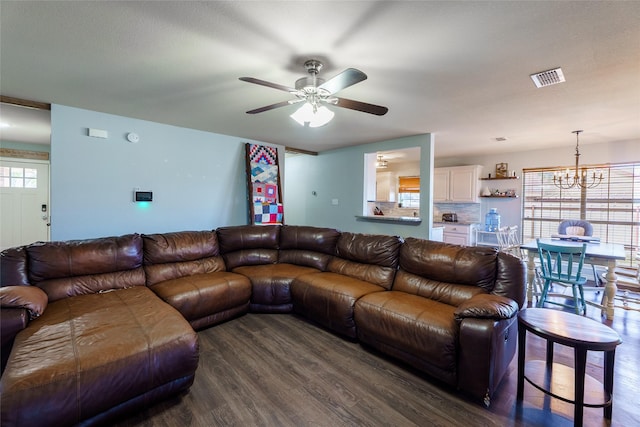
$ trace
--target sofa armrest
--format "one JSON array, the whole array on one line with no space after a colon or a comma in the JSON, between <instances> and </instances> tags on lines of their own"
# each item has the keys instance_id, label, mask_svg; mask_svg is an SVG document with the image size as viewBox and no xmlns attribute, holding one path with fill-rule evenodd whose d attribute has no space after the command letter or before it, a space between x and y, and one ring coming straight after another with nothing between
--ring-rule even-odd
<instances>
[{"instance_id":1,"label":"sofa armrest","mask_svg":"<svg viewBox=\"0 0 640 427\"><path fill-rule=\"evenodd\" d=\"M27 310L23 308L0 308L0 345L1 343L3 353L7 350L5 346L12 343L17 333L26 327L29 321L29 315Z\"/></svg>"},{"instance_id":2,"label":"sofa armrest","mask_svg":"<svg viewBox=\"0 0 640 427\"><path fill-rule=\"evenodd\" d=\"M475 400L484 402L485 406L490 407L491 399L508 369L517 349L517 315L511 318L498 320L486 318L469 317L461 319L459 334L458 381L458 387Z\"/></svg>"},{"instance_id":3,"label":"sofa armrest","mask_svg":"<svg viewBox=\"0 0 640 427\"><path fill-rule=\"evenodd\" d=\"M48 296L43 290L35 286L5 286L0 288L0 308L25 308L29 313L30 319L38 317L44 312L48 302Z\"/></svg>"},{"instance_id":4,"label":"sofa armrest","mask_svg":"<svg viewBox=\"0 0 640 427\"><path fill-rule=\"evenodd\" d=\"M496 295L488 294L478 294L458 306L454 313L455 318L458 322L466 318L476 318L500 320L505 319L509 319L515 316L519 309L518 303L512 299Z\"/></svg>"}]
</instances>

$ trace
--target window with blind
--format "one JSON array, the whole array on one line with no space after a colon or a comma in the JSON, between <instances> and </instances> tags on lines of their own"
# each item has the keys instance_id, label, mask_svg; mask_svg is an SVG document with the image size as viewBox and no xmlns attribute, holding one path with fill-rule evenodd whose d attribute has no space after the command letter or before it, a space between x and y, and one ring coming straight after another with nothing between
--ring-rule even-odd
<instances>
[{"instance_id":1,"label":"window with blind","mask_svg":"<svg viewBox=\"0 0 640 427\"><path fill-rule=\"evenodd\" d=\"M560 221L566 219L581 219L589 221L593 226L593 235L599 237L603 242L624 244L627 257L625 264L638 264L634 256L639 249L640 229L640 163L591 166L583 166L589 175L595 170L598 175L602 172L603 180L597 187L585 189L581 188L561 189L555 186L553 182L554 173L562 173L565 169L557 168L523 169L523 240L530 240L539 237L547 237L557 232Z\"/></svg>"},{"instance_id":2,"label":"window with blind","mask_svg":"<svg viewBox=\"0 0 640 427\"><path fill-rule=\"evenodd\" d=\"M420 208L420 176L400 176L398 179L398 195L399 204L401 207L414 208Z\"/></svg>"}]
</instances>

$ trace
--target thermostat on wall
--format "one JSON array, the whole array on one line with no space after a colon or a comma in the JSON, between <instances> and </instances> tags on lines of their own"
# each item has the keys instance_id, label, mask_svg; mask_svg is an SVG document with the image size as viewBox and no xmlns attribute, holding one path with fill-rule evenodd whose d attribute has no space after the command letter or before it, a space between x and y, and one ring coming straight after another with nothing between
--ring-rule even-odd
<instances>
[{"instance_id":1,"label":"thermostat on wall","mask_svg":"<svg viewBox=\"0 0 640 427\"><path fill-rule=\"evenodd\" d=\"M134 194L134 201L137 202L150 202L152 201L153 193L150 191L135 191Z\"/></svg>"}]
</instances>

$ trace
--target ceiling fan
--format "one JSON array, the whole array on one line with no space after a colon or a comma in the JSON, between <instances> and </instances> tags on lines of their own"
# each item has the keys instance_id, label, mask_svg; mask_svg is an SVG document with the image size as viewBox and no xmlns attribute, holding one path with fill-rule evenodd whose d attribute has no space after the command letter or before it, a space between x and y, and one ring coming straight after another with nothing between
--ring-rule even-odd
<instances>
[{"instance_id":1,"label":"ceiling fan","mask_svg":"<svg viewBox=\"0 0 640 427\"><path fill-rule=\"evenodd\" d=\"M290 87L250 77L239 77L240 80L269 87L291 93L296 99L284 101L247 111L247 114L255 114L294 104L304 103L302 107L290 116L303 126L316 127L326 124L333 118L334 113L324 106L327 104L381 116L387 113L387 107L362 102L335 96L337 92L367 79L367 75L361 71L350 67L327 81L317 76L323 65L319 60L312 59L305 62L304 67L310 75L299 79L295 82L295 88Z\"/></svg>"}]
</instances>

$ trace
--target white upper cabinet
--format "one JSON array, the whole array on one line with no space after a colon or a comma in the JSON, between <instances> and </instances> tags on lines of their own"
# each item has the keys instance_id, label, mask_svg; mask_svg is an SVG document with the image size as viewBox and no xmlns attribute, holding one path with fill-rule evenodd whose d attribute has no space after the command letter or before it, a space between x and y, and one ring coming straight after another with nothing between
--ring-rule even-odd
<instances>
[{"instance_id":1,"label":"white upper cabinet","mask_svg":"<svg viewBox=\"0 0 640 427\"><path fill-rule=\"evenodd\" d=\"M396 202L397 182L396 174L392 172L378 172L376 175L376 201L392 202Z\"/></svg>"},{"instance_id":2,"label":"white upper cabinet","mask_svg":"<svg viewBox=\"0 0 640 427\"><path fill-rule=\"evenodd\" d=\"M461 166L441 168L434 169L434 185L433 202L466 203L480 203L479 197L478 182L481 172L482 166L476 165L471 166Z\"/></svg>"}]
</instances>

